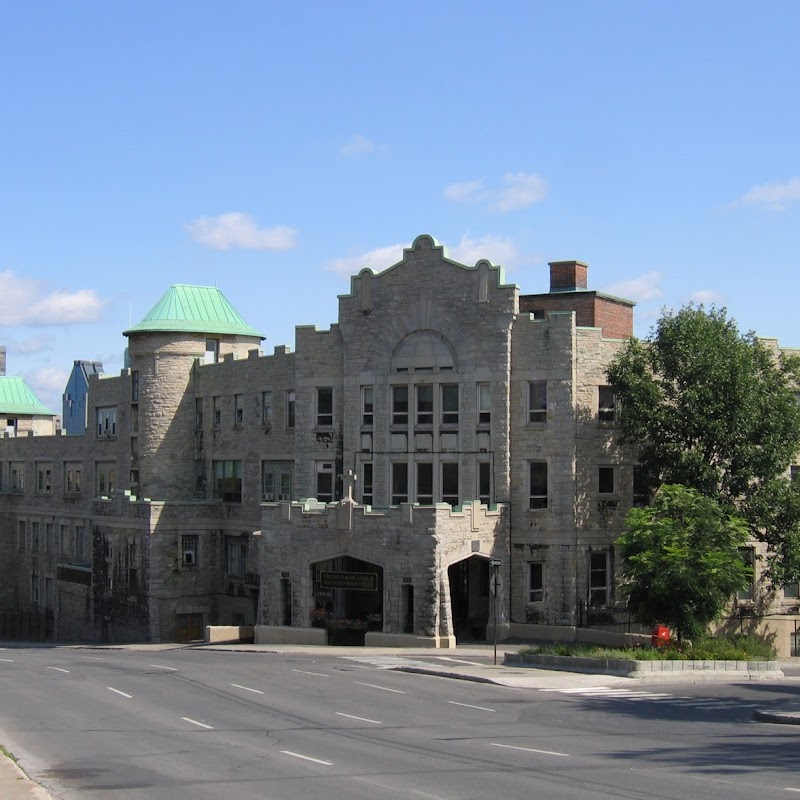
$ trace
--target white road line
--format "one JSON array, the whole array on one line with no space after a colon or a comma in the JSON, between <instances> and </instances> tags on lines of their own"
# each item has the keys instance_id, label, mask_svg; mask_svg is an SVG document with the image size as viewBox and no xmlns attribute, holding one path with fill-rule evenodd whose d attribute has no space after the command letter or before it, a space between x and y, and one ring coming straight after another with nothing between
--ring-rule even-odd
<instances>
[{"instance_id":1,"label":"white road line","mask_svg":"<svg viewBox=\"0 0 800 800\"><path fill-rule=\"evenodd\" d=\"M331 675L326 674L296 669L290 670L297 673L305 674L313 676L322 677L326 677L327 679Z\"/></svg>"},{"instance_id":2,"label":"white road line","mask_svg":"<svg viewBox=\"0 0 800 800\"><path fill-rule=\"evenodd\" d=\"M0 661L12 663L15 661L12 659L8 659L2 658Z\"/></svg>"},{"instance_id":3,"label":"white road line","mask_svg":"<svg viewBox=\"0 0 800 800\"><path fill-rule=\"evenodd\" d=\"M379 721L359 717L344 713L340 712L335 712L336 715L342 716L351 719L359 721L371 723L376 724L383 724Z\"/></svg>"},{"instance_id":4,"label":"white road line","mask_svg":"<svg viewBox=\"0 0 800 800\"><path fill-rule=\"evenodd\" d=\"M597 687L587 687L568 689L564 689L544 688L538 690L541 692L551 692L567 694L572 694L606 690L610 687L599 686Z\"/></svg>"},{"instance_id":5,"label":"white road line","mask_svg":"<svg viewBox=\"0 0 800 800\"><path fill-rule=\"evenodd\" d=\"M57 667L50 666L46 668L57 671L59 671L63 673L69 673L69 670Z\"/></svg>"},{"instance_id":6,"label":"white road line","mask_svg":"<svg viewBox=\"0 0 800 800\"><path fill-rule=\"evenodd\" d=\"M244 686L232 683L231 686L237 688L251 692L263 695L264 693L263 691Z\"/></svg>"},{"instance_id":7,"label":"white road line","mask_svg":"<svg viewBox=\"0 0 800 800\"><path fill-rule=\"evenodd\" d=\"M512 749L529 752L540 754L550 755L564 757L570 757L569 754L552 751L541 750L523 747L497 743L490 743L494 746L510 749Z\"/></svg>"},{"instance_id":8,"label":"white road line","mask_svg":"<svg viewBox=\"0 0 800 800\"><path fill-rule=\"evenodd\" d=\"M181 719L195 725L206 729L213 730L213 727L211 726L187 717L182 717Z\"/></svg>"},{"instance_id":9,"label":"white road line","mask_svg":"<svg viewBox=\"0 0 800 800\"><path fill-rule=\"evenodd\" d=\"M793 792L800 792L800 788L786 787L785 786L784 791Z\"/></svg>"},{"instance_id":10,"label":"white road line","mask_svg":"<svg viewBox=\"0 0 800 800\"><path fill-rule=\"evenodd\" d=\"M177 668L172 668L172 667L155 664L149 664L148 666L166 670L171 671L178 671Z\"/></svg>"},{"instance_id":11,"label":"white road line","mask_svg":"<svg viewBox=\"0 0 800 800\"><path fill-rule=\"evenodd\" d=\"M107 689L117 694L127 698L131 700L133 696L131 695L116 689L112 687L107 687Z\"/></svg>"},{"instance_id":12,"label":"white road line","mask_svg":"<svg viewBox=\"0 0 800 800\"><path fill-rule=\"evenodd\" d=\"M390 692L395 693L405 694L406 692L399 690L394 689L373 684L354 681L355 684L361 685L386 691Z\"/></svg>"},{"instance_id":13,"label":"white road line","mask_svg":"<svg viewBox=\"0 0 800 800\"><path fill-rule=\"evenodd\" d=\"M459 659L451 657L445 656L436 656L435 658L439 660L471 665L482 666L481 662L474 662L467 660Z\"/></svg>"},{"instance_id":14,"label":"white road line","mask_svg":"<svg viewBox=\"0 0 800 800\"><path fill-rule=\"evenodd\" d=\"M333 762L323 760L304 755L290 751L282 750L281 753L294 757L323 765L332 766Z\"/></svg>"},{"instance_id":15,"label":"white road line","mask_svg":"<svg viewBox=\"0 0 800 800\"><path fill-rule=\"evenodd\" d=\"M447 703L459 706L480 710L487 711L487 712L496 713L496 710L490 708L453 701L446 701Z\"/></svg>"},{"instance_id":16,"label":"white road line","mask_svg":"<svg viewBox=\"0 0 800 800\"><path fill-rule=\"evenodd\" d=\"M104 660L100 657L88 656L81 656L81 658L92 660Z\"/></svg>"}]
</instances>

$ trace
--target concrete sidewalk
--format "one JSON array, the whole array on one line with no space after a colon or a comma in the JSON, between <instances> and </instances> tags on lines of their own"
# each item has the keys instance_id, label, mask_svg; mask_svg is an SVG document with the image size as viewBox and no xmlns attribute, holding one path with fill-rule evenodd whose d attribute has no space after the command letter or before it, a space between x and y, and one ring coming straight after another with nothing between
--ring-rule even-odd
<instances>
[{"instance_id":1,"label":"concrete sidewalk","mask_svg":"<svg viewBox=\"0 0 800 800\"><path fill-rule=\"evenodd\" d=\"M0 751L0 799L5 800L50 800L50 795L38 784L29 778L5 752Z\"/></svg>"}]
</instances>

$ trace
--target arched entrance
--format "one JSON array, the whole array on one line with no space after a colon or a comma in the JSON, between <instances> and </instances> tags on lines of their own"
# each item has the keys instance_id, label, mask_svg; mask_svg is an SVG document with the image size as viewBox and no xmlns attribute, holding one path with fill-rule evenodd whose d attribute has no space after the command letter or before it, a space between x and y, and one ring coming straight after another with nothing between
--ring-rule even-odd
<instances>
[{"instance_id":1,"label":"arched entrance","mask_svg":"<svg viewBox=\"0 0 800 800\"><path fill-rule=\"evenodd\" d=\"M328 643L332 645L363 645L366 631L383 631L383 567L346 555L311 564L313 595L312 624L318 627L325 627L328 632Z\"/></svg>"},{"instance_id":2,"label":"arched entrance","mask_svg":"<svg viewBox=\"0 0 800 800\"><path fill-rule=\"evenodd\" d=\"M489 559L479 556L472 556L449 566L448 573L453 630L457 641L486 641L490 610L490 576Z\"/></svg>"}]
</instances>

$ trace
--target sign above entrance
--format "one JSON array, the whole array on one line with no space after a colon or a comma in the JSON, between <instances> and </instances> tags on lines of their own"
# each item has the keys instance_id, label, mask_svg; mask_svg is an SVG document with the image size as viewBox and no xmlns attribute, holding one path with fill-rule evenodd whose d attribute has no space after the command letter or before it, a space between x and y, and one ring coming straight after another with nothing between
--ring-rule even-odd
<instances>
[{"instance_id":1,"label":"sign above entrance","mask_svg":"<svg viewBox=\"0 0 800 800\"><path fill-rule=\"evenodd\" d=\"M321 571L319 574L319 584L320 588L331 589L346 589L360 591L367 591L374 592L378 590L378 575L374 573L340 572Z\"/></svg>"}]
</instances>

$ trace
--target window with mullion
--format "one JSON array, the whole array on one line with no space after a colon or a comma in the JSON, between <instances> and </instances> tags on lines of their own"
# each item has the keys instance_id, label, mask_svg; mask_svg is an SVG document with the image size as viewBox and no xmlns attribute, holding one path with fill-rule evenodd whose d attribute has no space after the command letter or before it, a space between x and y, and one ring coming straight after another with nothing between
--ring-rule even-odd
<instances>
[{"instance_id":1,"label":"window with mullion","mask_svg":"<svg viewBox=\"0 0 800 800\"><path fill-rule=\"evenodd\" d=\"M433 505L433 464L430 462L419 462L416 466L416 502L422 505Z\"/></svg>"},{"instance_id":2,"label":"window with mullion","mask_svg":"<svg viewBox=\"0 0 800 800\"><path fill-rule=\"evenodd\" d=\"M416 425L433 425L433 386L429 384L421 384L416 387Z\"/></svg>"},{"instance_id":3,"label":"window with mullion","mask_svg":"<svg viewBox=\"0 0 800 800\"><path fill-rule=\"evenodd\" d=\"M529 509L534 510L548 509L548 471L546 462L531 462L529 466L530 467L529 480Z\"/></svg>"},{"instance_id":4,"label":"window with mullion","mask_svg":"<svg viewBox=\"0 0 800 800\"><path fill-rule=\"evenodd\" d=\"M457 462L446 462L441 464L442 488L442 501L456 507L459 503L459 466Z\"/></svg>"},{"instance_id":5,"label":"window with mullion","mask_svg":"<svg viewBox=\"0 0 800 800\"><path fill-rule=\"evenodd\" d=\"M392 464L392 505L397 505L401 503L408 502L408 464L405 462L396 462Z\"/></svg>"},{"instance_id":6,"label":"window with mullion","mask_svg":"<svg viewBox=\"0 0 800 800\"><path fill-rule=\"evenodd\" d=\"M408 426L408 385L392 386L392 424L400 426Z\"/></svg>"},{"instance_id":7,"label":"window with mullion","mask_svg":"<svg viewBox=\"0 0 800 800\"><path fill-rule=\"evenodd\" d=\"M458 384L446 384L441 386L442 410L442 424L446 425L451 424L458 424L459 418L459 389Z\"/></svg>"}]
</instances>

